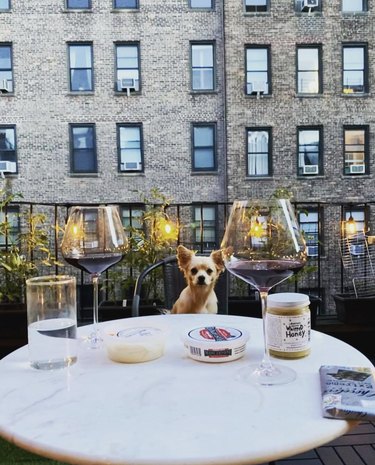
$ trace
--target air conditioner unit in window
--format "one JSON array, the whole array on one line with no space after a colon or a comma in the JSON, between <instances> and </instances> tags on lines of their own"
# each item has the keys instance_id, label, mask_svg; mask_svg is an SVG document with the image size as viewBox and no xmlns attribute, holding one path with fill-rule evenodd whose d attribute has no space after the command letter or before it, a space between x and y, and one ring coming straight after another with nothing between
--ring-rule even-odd
<instances>
[{"instance_id":1,"label":"air conditioner unit in window","mask_svg":"<svg viewBox=\"0 0 375 465\"><path fill-rule=\"evenodd\" d=\"M365 247L363 244L359 244L357 245L351 245L350 247L350 251L351 255L357 256L362 255L364 255L365 251Z\"/></svg>"},{"instance_id":2,"label":"air conditioner unit in window","mask_svg":"<svg viewBox=\"0 0 375 465\"><path fill-rule=\"evenodd\" d=\"M6 79L2 79L4 80L0 81L0 93L9 93L10 91L10 85Z\"/></svg>"},{"instance_id":3,"label":"air conditioner unit in window","mask_svg":"<svg viewBox=\"0 0 375 465\"><path fill-rule=\"evenodd\" d=\"M302 9L303 11L310 10L319 6L319 0L302 0Z\"/></svg>"},{"instance_id":4,"label":"air conditioner unit in window","mask_svg":"<svg viewBox=\"0 0 375 465\"><path fill-rule=\"evenodd\" d=\"M262 81L254 81L248 83L248 92L249 94L253 93L260 94L264 94L266 91L266 82Z\"/></svg>"},{"instance_id":5,"label":"air conditioner unit in window","mask_svg":"<svg viewBox=\"0 0 375 465\"><path fill-rule=\"evenodd\" d=\"M315 246L308 246L306 247L307 251L307 256L312 257L314 257L318 256L319 248L316 244Z\"/></svg>"},{"instance_id":6,"label":"air conditioner unit in window","mask_svg":"<svg viewBox=\"0 0 375 465\"><path fill-rule=\"evenodd\" d=\"M120 88L122 91L126 91L128 96L130 95L130 91L136 91L137 89L136 84L136 80L134 79L130 79L126 78L128 79L121 79L120 82Z\"/></svg>"},{"instance_id":7,"label":"air conditioner unit in window","mask_svg":"<svg viewBox=\"0 0 375 465\"><path fill-rule=\"evenodd\" d=\"M15 162L5 161L0 161L0 172L3 173L15 173L16 171L16 164Z\"/></svg>"},{"instance_id":8,"label":"air conditioner unit in window","mask_svg":"<svg viewBox=\"0 0 375 465\"><path fill-rule=\"evenodd\" d=\"M319 170L319 166L317 165L304 165L303 168L303 174L318 174Z\"/></svg>"},{"instance_id":9,"label":"air conditioner unit in window","mask_svg":"<svg viewBox=\"0 0 375 465\"><path fill-rule=\"evenodd\" d=\"M365 165L363 164L352 164L349 169L351 174L360 174L365 173Z\"/></svg>"},{"instance_id":10,"label":"air conditioner unit in window","mask_svg":"<svg viewBox=\"0 0 375 465\"><path fill-rule=\"evenodd\" d=\"M142 163L140 162L126 162L121 164L123 170L126 171L140 171L142 168Z\"/></svg>"}]
</instances>

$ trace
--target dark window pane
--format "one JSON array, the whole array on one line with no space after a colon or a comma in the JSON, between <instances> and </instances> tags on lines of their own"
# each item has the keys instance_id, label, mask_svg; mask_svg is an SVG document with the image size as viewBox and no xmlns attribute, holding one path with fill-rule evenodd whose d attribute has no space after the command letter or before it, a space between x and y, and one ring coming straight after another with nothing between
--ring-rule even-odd
<instances>
[{"instance_id":1,"label":"dark window pane","mask_svg":"<svg viewBox=\"0 0 375 465\"><path fill-rule=\"evenodd\" d=\"M138 0L115 0L115 8L138 8Z\"/></svg>"}]
</instances>

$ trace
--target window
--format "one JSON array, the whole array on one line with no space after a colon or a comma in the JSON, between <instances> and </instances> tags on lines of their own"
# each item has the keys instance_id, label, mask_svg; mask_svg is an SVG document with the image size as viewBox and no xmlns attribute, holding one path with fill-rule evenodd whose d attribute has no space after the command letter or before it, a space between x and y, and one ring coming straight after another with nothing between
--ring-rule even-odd
<instances>
[{"instance_id":1,"label":"window","mask_svg":"<svg viewBox=\"0 0 375 465\"><path fill-rule=\"evenodd\" d=\"M15 126L0 126L0 161L7 161L17 163L16 150L16 131Z\"/></svg>"},{"instance_id":2,"label":"window","mask_svg":"<svg viewBox=\"0 0 375 465\"><path fill-rule=\"evenodd\" d=\"M139 171L143 171L143 155L142 132L142 128L140 124L135 124L133 125L127 124L117 126L118 134L118 142L119 172Z\"/></svg>"},{"instance_id":3,"label":"window","mask_svg":"<svg viewBox=\"0 0 375 465\"><path fill-rule=\"evenodd\" d=\"M297 92L300 94L316 94L321 93L322 89L321 74L320 70L321 68L321 46L297 46Z\"/></svg>"},{"instance_id":4,"label":"window","mask_svg":"<svg viewBox=\"0 0 375 465\"><path fill-rule=\"evenodd\" d=\"M11 6L10 5L10 0L0 0L0 11L3 10L10 10Z\"/></svg>"},{"instance_id":5,"label":"window","mask_svg":"<svg viewBox=\"0 0 375 465\"><path fill-rule=\"evenodd\" d=\"M16 244L20 230L19 207L15 206L9 206L4 210L0 210L0 223L7 222L7 231L1 231L0 238L0 248L9 245Z\"/></svg>"},{"instance_id":6,"label":"window","mask_svg":"<svg viewBox=\"0 0 375 465\"><path fill-rule=\"evenodd\" d=\"M368 127L355 127L344 127L344 174L350 175L363 174L367 173L368 157L369 148L368 145Z\"/></svg>"},{"instance_id":7,"label":"window","mask_svg":"<svg viewBox=\"0 0 375 465\"><path fill-rule=\"evenodd\" d=\"M70 90L74 92L76 91L83 92L93 91L93 81L92 48L92 44L69 44L69 56L70 78Z\"/></svg>"},{"instance_id":8,"label":"window","mask_svg":"<svg viewBox=\"0 0 375 465\"><path fill-rule=\"evenodd\" d=\"M271 130L267 128L256 128L252 129L247 129L247 176L269 176L271 173Z\"/></svg>"},{"instance_id":9,"label":"window","mask_svg":"<svg viewBox=\"0 0 375 465\"><path fill-rule=\"evenodd\" d=\"M12 58L12 45L0 45L0 93L13 93L13 79Z\"/></svg>"},{"instance_id":10,"label":"window","mask_svg":"<svg viewBox=\"0 0 375 465\"><path fill-rule=\"evenodd\" d=\"M139 44L131 43L133 44L116 44L116 69L117 91L127 92L128 96L131 91L139 91L140 87L139 53Z\"/></svg>"},{"instance_id":11,"label":"window","mask_svg":"<svg viewBox=\"0 0 375 465\"><path fill-rule=\"evenodd\" d=\"M119 9L137 9L139 8L139 4L138 0L114 0L114 8Z\"/></svg>"},{"instance_id":12,"label":"window","mask_svg":"<svg viewBox=\"0 0 375 465\"><path fill-rule=\"evenodd\" d=\"M195 9L213 9L214 5L214 0L189 0L190 6L190 8Z\"/></svg>"},{"instance_id":13,"label":"window","mask_svg":"<svg viewBox=\"0 0 375 465\"><path fill-rule=\"evenodd\" d=\"M70 125L71 151L71 171L74 173L97 173L97 163L95 137L95 127L92 123L88 125Z\"/></svg>"},{"instance_id":14,"label":"window","mask_svg":"<svg viewBox=\"0 0 375 465\"><path fill-rule=\"evenodd\" d=\"M192 89L198 91L214 90L215 86L214 82L215 78L214 61L214 45L211 43L195 43L191 45L191 53L192 75Z\"/></svg>"},{"instance_id":15,"label":"window","mask_svg":"<svg viewBox=\"0 0 375 465\"><path fill-rule=\"evenodd\" d=\"M319 256L319 214L318 209L310 209L304 209L304 212L299 213L299 223L301 231L303 232L306 243L307 249L307 255L311 258Z\"/></svg>"},{"instance_id":16,"label":"window","mask_svg":"<svg viewBox=\"0 0 375 465\"><path fill-rule=\"evenodd\" d=\"M269 94L270 89L269 88L270 78L269 74L270 64L270 51L269 47L257 46L256 47L250 46L246 48L246 94L251 95L257 95L260 93L265 94Z\"/></svg>"},{"instance_id":17,"label":"window","mask_svg":"<svg viewBox=\"0 0 375 465\"><path fill-rule=\"evenodd\" d=\"M298 175L308 175L308 176L321 174L322 169L321 152L321 135L322 129L317 127L313 127L309 128L298 128Z\"/></svg>"},{"instance_id":18,"label":"window","mask_svg":"<svg viewBox=\"0 0 375 465\"><path fill-rule=\"evenodd\" d=\"M122 223L124 228L132 228L142 230L143 228L143 222L142 218L144 214L144 210L140 207L128 206L130 207L122 207L121 211L122 219Z\"/></svg>"},{"instance_id":19,"label":"window","mask_svg":"<svg viewBox=\"0 0 375 465\"><path fill-rule=\"evenodd\" d=\"M364 45L343 45L343 93L348 94L358 94L368 92L367 77L367 47Z\"/></svg>"},{"instance_id":20,"label":"window","mask_svg":"<svg viewBox=\"0 0 375 465\"><path fill-rule=\"evenodd\" d=\"M315 12L321 12L322 10L321 3L322 5L322 0L295 0L295 11L298 12L306 13Z\"/></svg>"},{"instance_id":21,"label":"window","mask_svg":"<svg viewBox=\"0 0 375 465\"><path fill-rule=\"evenodd\" d=\"M363 12L367 11L367 0L342 0L342 11L345 12Z\"/></svg>"},{"instance_id":22,"label":"window","mask_svg":"<svg viewBox=\"0 0 375 465\"><path fill-rule=\"evenodd\" d=\"M67 0L67 8L70 9L90 9L91 7L91 0Z\"/></svg>"},{"instance_id":23,"label":"window","mask_svg":"<svg viewBox=\"0 0 375 465\"><path fill-rule=\"evenodd\" d=\"M269 0L245 0L245 11L248 12L265 12L269 10Z\"/></svg>"},{"instance_id":24,"label":"window","mask_svg":"<svg viewBox=\"0 0 375 465\"><path fill-rule=\"evenodd\" d=\"M205 205L206 206L200 205L202 206L194 206L194 246L198 247L200 252L210 252L217 247L216 222L216 216L217 210L215 206Z\"/></svg>"},{"instance_id":25,"label":"window","mask_svg":"<svg viewBox=\"0 0 375 465\"><path fill-rule=\"evenodd\" d=\"M193 170L197 171L204 170L204 171L211 170L211 171L216 169L216 147L215 138L216 128L215 124L194 124L192 137L193 141L192 145L193 147Z\"/></svg>"}]
</instances>

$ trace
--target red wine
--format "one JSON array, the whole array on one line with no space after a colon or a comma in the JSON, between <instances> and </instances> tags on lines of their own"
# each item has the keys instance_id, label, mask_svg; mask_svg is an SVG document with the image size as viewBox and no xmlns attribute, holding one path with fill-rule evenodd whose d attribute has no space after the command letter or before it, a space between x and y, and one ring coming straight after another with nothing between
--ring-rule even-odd
<instances>
[{"instance_id":1,"label":"red wine","mask_svg":"<svg viewBox=\"0 0 375 465\"><path fill-rule=\"evenodd\" d=\"M108 254L102 253L104 254L88 254L82 257L77 258L71 257L64 257L67 262L72 265L78 268L91 274L99 274L120 261L123 256L121 253Z\"/></svg>"},{"instance_id":2,"label":"red wine","mask_svg":"<svg viewBox=\"0 0 375 465\"><path fill-rule=\"evenodd\" d=\"M277 260L256 260L252 261L239 259L227 263L226 266L229 271L236 276L242 279L260 291L267 291L291 276L302 268L305 262L298 260L285 260L281 259Z\"/></svg>"}]
</instances>

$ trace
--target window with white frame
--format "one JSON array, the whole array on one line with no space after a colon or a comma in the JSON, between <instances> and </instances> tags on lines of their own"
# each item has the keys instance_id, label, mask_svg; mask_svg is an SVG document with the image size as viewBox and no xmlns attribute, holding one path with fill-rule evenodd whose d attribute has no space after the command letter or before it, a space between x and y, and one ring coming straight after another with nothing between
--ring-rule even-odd
<instances>
[{"instance_id":1,"label":"window with white frame","mask_svg":"<svg viewBox=\"0 0 375 465\"><path fill-rule=\"evenodd\" d=\"M5 10L10 10L11 6L10 4L10 0L0 0L0 11Z\"/></svg>"},{"instance_id":2,"label":"window with white frame","mask_svg":"<svg viewBox=\"0 0 375 465\"><path fill-rule=\"evenodd\" d=\"M68 9L90 9L91 7L91 0L67 0L67 4L66 5Z\"/></svg>"},{"instance_id":3,"label":"window with white frame","mask_svg":"<svg viewBox=\"0 0 375 465\"><path fill-rule=\"evenodd\" d=\"M213 9L214 5L214 0L189 0L189 2L190 8L195 9Z\"/></svg>"},{"instance_id":4,"label":"window with white frame","mask_svg":"<svg viewBox=\"0 0 375 465\"><path fill-rule=\"evenodd\" d=\"M192 144L193 148L193 171L212 171L216 169L216 144L215 140L216 126L215 124L207 124L204 123L200 124L193 124Z\"/></svg>"},{"instance_id":5,"label":"window with white frame","mask_svg":"<svg viewBox=\"0 0 375 465\"><path fill-rule=\"evenodd\" d=\"M116 44L116 69L117 91L122 92L127 92L127 94L134 91L136 92L140 90L140 72L139 49L139 43L123 43L121 44Z\"/></svg>"},{"instance_id":6,"label":"window with white frame","mask_svg":"<svg viewBox=\"0 0 375 465\"><path fill-rule=\"evenodd\" d=\"M197 91L209 91L214 90L215 86L214 47L214 43L191 43L191 61L192 83L192 90Z\"/></svg>"},{"instance_id":7,"label":"window with white frame","mask_svg":"<svg viewBox=\"0 0 375 465\"><path fill-rule=\"evenodd\" d=\"M303 233L306 242L307 250L307 255L312 258L319 256L319 213L317 209L307 209L299 213L299 224L300 228Z\"/></svg>"},{"instance_id":8,"label":"window with white frame","mask_svg":"<svg viewBox=\"0 0 375 465\"><path fill-rule=\"evenodd\" d=\"M321 150L321 138L322 128L318 127L304 127L298 129L298 175L308 176L321 174L322 169Z\"/></svg>"},{"instance_id":9,"label":"window with white frame","mask_svg":"<svg viewBox=\"0 0 375 465\"><path fill-rule=\"evenodd\" d=\"M271 172L271 128L247 128L247 176L270 176Z\"/></svg>"},{"instance_id":10,"label":"window with white frame","mask_svg":"<svg viewBox=\"0 0 375 465\"><path fill-rule=\"evenodd\" d=\"M351 175L364 174L367 172L368 158L368 126L344 126L344 174Z\"/></svg>"},{"instance_id":11,"label":"window with white frame","mask_svg":"<svg viewBox=\"0 0 375 465\"><path fill-rule=\"evenodd\" d=\"M139 7L139 1L137 0L114 0L114 8L117 9L138 9Z\"/></svg>"},{"instance_id":12,"label":"window with white frame","mask_svg":"<svg viewBox=\"0 0 375 465\"><path fill-rule=\"evenodd\" d=\"M142 128L141 124L119 124L117 126L119 158L119 172L138 172L143 171L143 155L142 132Z\"/></svg>"},{"instance_id":13,"label":"window with white frame","mask_svg":"<svg viewBox=\"0 0 375 465\"><path fill-rule=\"evenodd\" d=\"M71 162L71 173L97 173L97 168L96 142L95 139L95 125L93 124L83 125L77 124L71 124L70 127Z\"/></svg>"},{"instance_id":14,"label":"window with white frame","mask_svg":"<svg viewBox=\"0 0 375 465\"><path fill-rule=\"evenodd\" d=\"M6 224L6 228L0 235L0 247L9 246L16 244L20 230L19 207L15 206L8 206L6 210L0 210L0 224Z\"/></svg>"},{"instance_id":15,"label":"window with white frame","mask_svg":"<svg viewBox=\"0 0 375 465\"><path fill-rule=\"evenodd\" d=\"M13 93L13 75L12 54L12 44L0 44L0 93Z\"/></svg>"},{"instance_id":16,"label":"window with white frame","mask_svg":"<svg viewBox=\"0 0 375 465\"><path fill-rule=\"evenodd\" d=\"M244 0L245 7L245 11L248 12L265 12L269 10L269 0Z\"/></svg>"},{"instance_id":17,"label":"window with white frame","mask_svg":"<svg viewBox=\"0 0 375 465\"><path fill-rule=\"evenodd\" d=\"M321 46L307 46L297 46L297 92L300 94L317 94L321 93L321 73L320 69L321 57Z\"/></svg>"},{"instance_id":18,"label":"window with white frame","mask_svg":"<svg viewBox=\"0 0 375 465\"><path fill-rule=\"evenodd\" d=\"M70 90L73 92L86 92L93 91L93 67L92 44L74 43L76 44L69 44L69 57L70 79Z\"/></svg>"},{"instance_id":19,"label":"window with white frame","mask_svg":"<svg viewBox=\"0 0 375 465\"><path fill-rule=\"evenodd\" d=\"M358 44L343 45L343 83L343 93L348 94L360 94L368 92L367 77L367 45Z\"/></svg>"},{"instance_id":20,"label":"window with white frame","mask_svg":"<svg viewBox=\"0 0 375 465\"><path fill-rule=\"evenodd\" d=\"M367 4L367 0L342 0L342 11L345 12L351 12L349 13L358 12L363 12L367 11L368 7Z\"/></svg>"},{"instance_id":21,"label":"window with white frame","mask_svg":"<svg viewBox=\"0 0 375 465\"><path fill-rule=\"evenodd\" d=\"M246 94L250 95L269 94L270 72L269 74L270 64L270 48L267 46L255 46L246 46Z\"/></svg>"},{"instance_id":22,"label":"window with white frame","mask_svg":"<svg viewBox=\"0 0 375 465\"><path fill-rule=\"evenodd\" d=\"M216 206L204 205L199 206L194 206L194 238L195 240L194 245L198 247L200 251L205 252L209 252L217 247L216 218L217 214L217 210Z\"/></svg>"},{"instance_id":23,"label":"window with white frame","mask_svg":"<svg viewBox=\"0 0 375 465\"><path fill-rule=\"evenodd\" d=\"M12 169L14 169L14 172L17 172L17 163L16 140L16 127L12 125L0 125L0 161L4 162L8 162L12 163Z\"/></svg>"}]
</instances>

